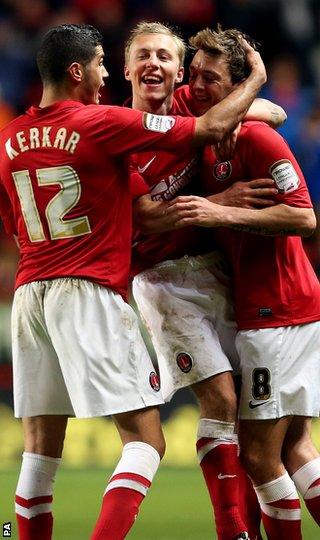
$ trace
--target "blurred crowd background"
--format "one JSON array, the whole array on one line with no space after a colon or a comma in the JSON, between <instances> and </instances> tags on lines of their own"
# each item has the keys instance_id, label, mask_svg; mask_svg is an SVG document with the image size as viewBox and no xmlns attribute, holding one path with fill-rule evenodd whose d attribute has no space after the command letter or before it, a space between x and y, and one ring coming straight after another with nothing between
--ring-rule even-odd
<instances>
[{"instance_id":1,"label":"blurred crowd background","mask_svg":"<svg viewBox=\"0 0 320 540\"><path fill-rule=\"evenodd\" d=\"M125 82L123 75L124 42L131 27L140 20L146 20L166 22L178 27L185 39L203 27L215 27L218 21L225 28L235 27L248 34L260 43L260 50L268 69L268 81L261 94L282 106L288 114L288 120L281 130L295 154L305 174L314 204L320 220L320 0L28 0L0 0L0 128L31 105L39 102L41 87L35 61L35 54L42 36L47 29L61 23L92 23L103 33L106 56L106 66L110 75L103 98L103 103L122 104L130 93L129 83ZM11 404L11 390L10 309L17 256L17 250L12 240L6 238L0 224L0 401ZM306 243L306 249L316 270L320 276L320 228Z\"/></svg>"}]
</instances>

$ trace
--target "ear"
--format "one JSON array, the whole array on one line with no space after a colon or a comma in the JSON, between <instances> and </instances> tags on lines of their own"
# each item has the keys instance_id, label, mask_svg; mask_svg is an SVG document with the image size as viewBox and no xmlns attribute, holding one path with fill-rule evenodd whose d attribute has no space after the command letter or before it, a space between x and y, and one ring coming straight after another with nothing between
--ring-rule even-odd
<instances>
[{"instance_id":1,"label":"ear","mask_svg":"<svg viewBox=\"0 0 320 540\"><path fill-rule=\"evenodd\" d=\"M67 70L71 78L74 82L80 83L83 79L83 67L80 63L74 62L69 66L68 70Z\"/></svg>"},{"instance_id":2,"label":"ear","mask_svg":"<svg viewBox=\"0 0 320 540\"><path fill-rule=\"evenodd\" d=\"M184 75L184 67L180 67L177 74L175 81L177 83L181 83L183 79Z\"/></svg>"},{"instance_id":3,"label":"ear","mask_svg":"<svg viewBox=\"0 0 320 540\"><path fill-rule=\"evenodd\" d=\"M128 66L125 65L124 68L124 76L127 81L131 81L131 77L130 72Z\"/></svg>"}]
</instances>

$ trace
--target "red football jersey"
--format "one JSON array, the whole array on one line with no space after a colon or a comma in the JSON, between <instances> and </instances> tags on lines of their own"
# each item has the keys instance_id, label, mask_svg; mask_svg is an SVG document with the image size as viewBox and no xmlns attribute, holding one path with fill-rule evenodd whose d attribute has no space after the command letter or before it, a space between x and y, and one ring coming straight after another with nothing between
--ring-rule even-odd
<instances>
[{"instance_id":1,"label":"red football jersey","mask_svg":"<svg viewBox=\"0 0 320 540\"><path fill-rule=\"evenodd\" d=\"M0 134L0 178L10 200L21 251L16 280L16 286L33 281L68 276L85 278L112 289L125 296L130 262L131 234L131 198L129 176L129 153L152 147L155 151L166 148L190 149L193 136L195 120L191 118L181 118L163 117L120 107L93 105L84 105L78 102L66 101L44 108L32 107L24 114L5 127ZM1 203L0 210L6 222L11 212L3 209Z\"/></svg>"},{"instance_id":2,"label":"red football jersey","mask_svg":"<svg viewBox=\"0 0 320 540\"><path fill-rule=\"evenodd\" d=\"M200 158L202 151L188 148L179 148L179 152L173 147L171 151L158 152L154 150L131 155L131 163L135 171L131 181L134 198L143 185L148 187L152 200L168 201L179 195L195 193L198 178ZM165 260L179 258L186 254L191 255L204 252L205 250L202 240L202 231L194 227L190 227L156 234L143 234L138 228L134 226L131 274L134 275ZM175 99L170 114L190 116L190 111L182 102L180 107Z\"/></svg>"},{"instance_id":3,"label":"red football jersey","mask_svg":"<svg viewBox=\"0 0 320 540\"><path fill-rule=\"evenodd\" d=\"M0 182L0 216L2 220L4 225L5 231L8 235L16 234L16 230L14 220L13 210L7 193L2 184Z\"/></svg>"},{"instance_id":4,"label":"red football jersey","mask_svg":"<svg viewBox=\"0 0 320 540\"><path fill-rule=\"evenodd\" d=\"M320 285L303 247L301 238L294 236L266 236L231 230L221 229L225 249L232 265L234 276L234 293L237 322L239 329L247 329L302 324L320 319ZM245 122L238 138L235 156L232 160L222 163L217 161L211 147L205 149L204 170L205 190L207 194L220 192L235 182L260 178L273 177L278 187L277 202L296 207L307 208L312 207L306 184L301 170L284 139L275 131L262 122Z\"/></svg>"}]
</instances>

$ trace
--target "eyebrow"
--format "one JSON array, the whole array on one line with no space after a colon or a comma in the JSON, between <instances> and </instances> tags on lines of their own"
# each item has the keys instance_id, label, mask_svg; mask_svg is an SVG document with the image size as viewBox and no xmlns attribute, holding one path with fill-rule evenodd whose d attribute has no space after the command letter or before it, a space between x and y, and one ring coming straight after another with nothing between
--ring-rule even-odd
<instances>
[{"instance_id":1,"label":"eyebrow","mask_svg":"<svg viewBox=\"0 0 320 540\"><path fill-rule=\"evenodd\" d=\"M168 49L162 48L155 51L158 53L165 53L171 56L172 56L172 53ZM137 49L136 53L146 52L150 52L151 49L150 48L142 47L144 48Z\"/></svg>"},{"instance_id":2,"label":"eyebrow","mask_svg":"<svg viewBox=\"0 0 320 540\"><path fill-rule=\"evenodd\" d=\"M213 70L199 70L204 74L214 76L220 78L222 78L221 77L218 72L217 72ZM191 71L189 72L195 71L199 71L198 68L195 67L190 65L189 70Z\"/></svg>"}]
</instances>

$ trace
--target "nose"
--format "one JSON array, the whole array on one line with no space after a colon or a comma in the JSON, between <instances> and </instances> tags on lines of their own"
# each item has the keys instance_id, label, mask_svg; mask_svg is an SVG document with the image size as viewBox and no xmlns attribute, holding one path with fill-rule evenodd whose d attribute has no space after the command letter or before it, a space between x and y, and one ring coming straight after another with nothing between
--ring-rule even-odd
<instances>
[{"instance_id":1,"label":"nose","mask_svg":"<svg viewBox=\"0 0 320 540\"><path fill-rule=\"evenodd\" d=\"M198 76L196 76L192 82L192 85L194 89L199 90L203 90L204 88L203 80L202 77Z\"/></svg>"},{"instance_id":2,"label":"nose","mask_svg":"<svg viewBox=\"0 0 320 540\"><path fill-rule=\"evenodd\" d=\"M158 67L159 65L159 60L156 54L157 53L151 53L147 60L146 65L146 67L153 68Z\"/></svg>"},{"instance_id":3,"label":"nose","mask_svg":"<svg viewBox=\"0 0 320 540\"><path fill-rule=\"evenodd\" d=\"M102 75L103 80L104 78L108 78L109 76L109 74L106 68L104 67L106 66L103 66Z\"/></svg>"}]
</instances>

